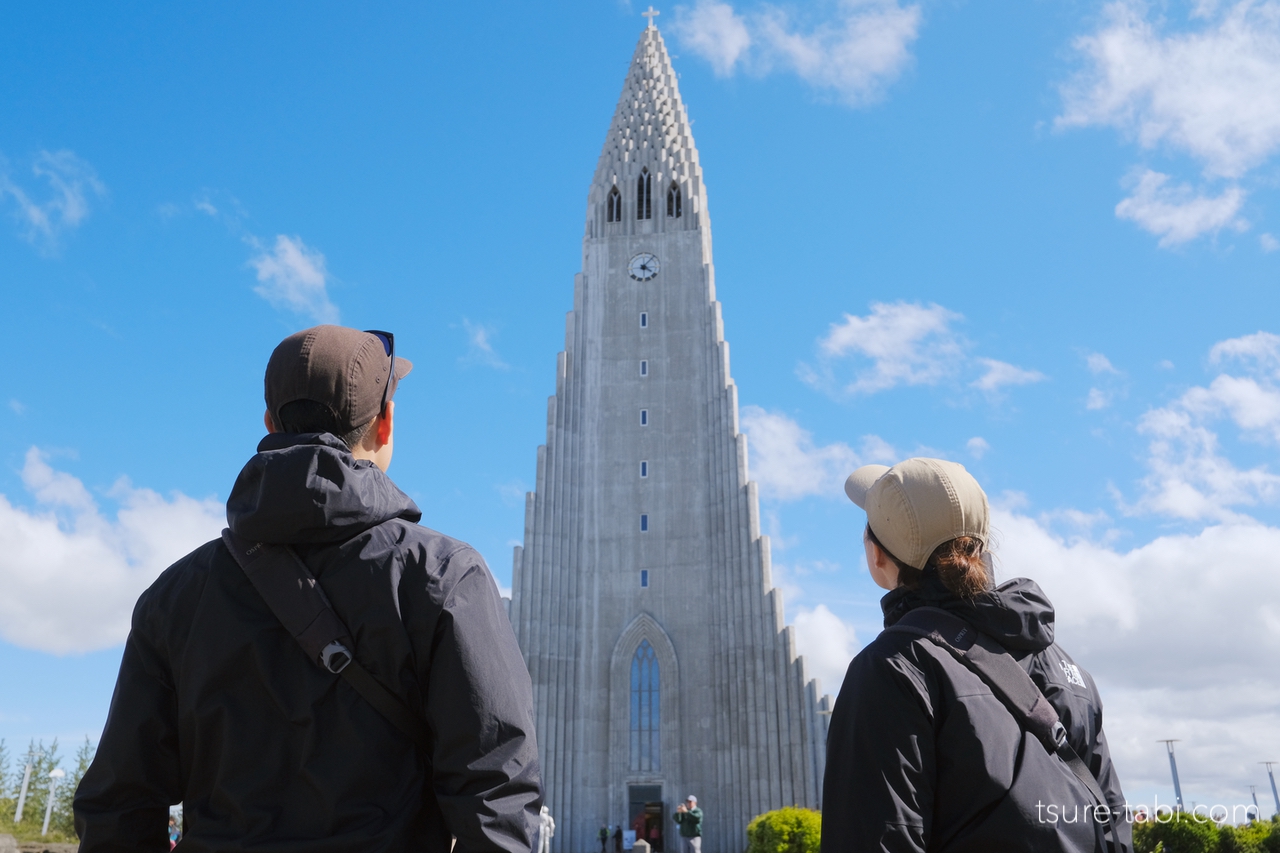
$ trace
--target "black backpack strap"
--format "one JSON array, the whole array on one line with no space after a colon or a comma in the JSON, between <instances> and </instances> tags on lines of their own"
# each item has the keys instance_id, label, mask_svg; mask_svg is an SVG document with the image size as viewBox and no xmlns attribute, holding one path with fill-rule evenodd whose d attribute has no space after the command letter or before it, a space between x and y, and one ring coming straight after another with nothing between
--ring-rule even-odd
<instances>
[{"instance_id":1,"label":"black backpack strap","mask_svg":"<svg viewBox=\"0 0 1280 853\"><path fill-rule=\"evenodd\" d=\"M919 607L909 611L885 631L913 634L927 639L946 650L987 684L1024 729L1032 733L1049 753L1060 757L1087 788L1098 805L1107 807L1113 836L1119 849L1119 837L1116 818L1095 777L1068 741L1058 714L1029 675L996 640L978 631L962 619L940 608Z\"/></svg>"},{"instance_id":2,"label":"black backpack strap","mask_svg":"<svg viewBox=\"0 0 1280 853\"><path fill-rule=\"evenodd\" d=\"M333 610L322 589L305 564L292 549L286 546L247 542L224 528L222 538L232 555L275 616L303 649L308 658L325 670L342 676L354 689L399 730L423 751L423 755L430 763L431 739L425 722L356 660L350 649L353 645L349 631Z\"/></svg>"}]
</instances>

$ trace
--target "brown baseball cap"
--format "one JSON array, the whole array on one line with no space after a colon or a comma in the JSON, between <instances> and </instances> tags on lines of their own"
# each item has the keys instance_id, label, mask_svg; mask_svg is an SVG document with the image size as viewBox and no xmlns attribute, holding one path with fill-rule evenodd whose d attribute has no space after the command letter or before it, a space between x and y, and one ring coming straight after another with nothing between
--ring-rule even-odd
<instances>
[{"instance_id":1,"label":"brown baseball cap","mask_svg":"<svg viewBox=\"0 0 1280 853\"><path fill-rule=\"evenodd\" d=\"M879 465L864 466L851 473L845 483L845 492L852 501L867 512L868 524L881 544L895 557L909 566L922 569L935 549L946 541L962 536L976 537L986 546L989 536L989 507L985 492L963 466L951 461L927 458L912 458L890 467Z\"/></svg>"},{"instance_id":2,"label":"brown baseball cap","mask_svg":"<svg viewBox=\"0 0 1280 853\"><path fill-rule=\"evenodd\" d=\"M344 434L368 422L380 413L383 401L391 399L399 380L412 370L412 362L394 355L393 337L386 333L367 332L334 325L320 325L291 334L277 346L270 357L264 380L266 406L278 424L280 407L297 400L311 400L328 406L337 419L340 434Z\"/></svg>"}]
</instances>

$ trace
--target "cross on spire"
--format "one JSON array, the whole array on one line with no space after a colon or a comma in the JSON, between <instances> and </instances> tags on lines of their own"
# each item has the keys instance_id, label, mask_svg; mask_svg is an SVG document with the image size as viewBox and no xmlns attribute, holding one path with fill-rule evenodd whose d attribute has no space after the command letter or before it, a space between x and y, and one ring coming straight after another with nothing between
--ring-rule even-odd
<instances>
[{"instance_id":1,"label":"cross on spire","mask_svg":"<svg viewBox=\"0 0 1280 853\"><path fill-rule=\"evenodd\" d=\"M648 18L648 28L654 28L653 18L661 14L650 5L647 11L641 13L642 16Z\"/></svg>"}]
</instances>

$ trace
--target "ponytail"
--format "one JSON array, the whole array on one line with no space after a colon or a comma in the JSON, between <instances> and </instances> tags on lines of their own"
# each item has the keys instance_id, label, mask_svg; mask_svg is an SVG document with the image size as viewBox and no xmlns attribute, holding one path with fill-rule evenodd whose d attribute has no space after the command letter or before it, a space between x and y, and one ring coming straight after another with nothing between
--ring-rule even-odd
<instances>
[{"instance_id":1,"label":"ponytail","mask_svg":"<svg viewBox=\"0 0 1280 853\"><path fill-rule=\"evenodd\" d=\"M982 541L975 537L963 536L945 542L934 550L925 566L935 568L944 586L959 598L971 598L989 589L991 584Z\"/></svg>"}]
</instances>

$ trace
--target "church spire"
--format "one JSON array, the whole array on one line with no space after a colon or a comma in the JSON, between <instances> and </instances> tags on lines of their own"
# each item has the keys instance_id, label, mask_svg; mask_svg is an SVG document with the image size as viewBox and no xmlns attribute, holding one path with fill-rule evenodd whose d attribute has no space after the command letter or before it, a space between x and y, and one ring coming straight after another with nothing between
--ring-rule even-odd
<instances>
[{"instance_id":1,"label":"church spire","mask_svg":"<svg viewBox=\"0 0 1280 853\"><path fill-rule=\"evenodd\" d=\"M648 25L641 33L604 145L589 195L588 237L606 236L605 225L616 222L630 234L636 226L620 224L649 219L644 212L651 209L654 230L686 229L705 225L705 203L700 165L688 118L665 44L652 16L658 14L650 8ZM680 216L666 216L668 196L674 185L680 198ZM651 186L652 206L646 209L645 198L636 198L641 186ZM639 183L646 174L649 184Z\"/></svg>"}]
</instances>

